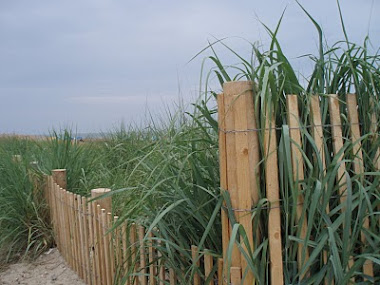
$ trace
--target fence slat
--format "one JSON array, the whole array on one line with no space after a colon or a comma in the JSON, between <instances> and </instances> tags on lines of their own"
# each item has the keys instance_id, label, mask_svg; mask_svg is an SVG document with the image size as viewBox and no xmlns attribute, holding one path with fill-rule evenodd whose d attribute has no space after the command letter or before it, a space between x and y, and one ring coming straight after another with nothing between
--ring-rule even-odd
<instances>
[{"instance_id":1,"label":"fence slat","mask_svg":"<svg viewBox=\"0 0 380 285\"><path fill-rule=\"evenodd\" d=\"M376 116L375 104L373 99L372 98L370 102L371 110L371 120L370 131L372 135L372 140L375 144L376 145L378 138L379 124L380 124L379 120ZM380 171L380 145L376 150L373 158L374 170L376 171ZM380 204L378 204L377 207L377 211L380 212ZM377 220L377 222L380 227L380 216Z\"/></svg>"},{"instance_id":2,"label":"fence slat","mask_svg":"<svg viewBox=\"0 0 380 285\"><path fill-rule=\"evenodd\" d=\"M108 284L107 279L107 268L108 262L106 265L106 259L104 242L105 237L104 235L105 223L103 220L102 210L100 205L96 204L97 213L98 227L98 236L99 256L99 261L100 271L99 273L101 277L102 282L99 283L102 284L106 285ZM104 212L106 211L103 208Z\"/></svg>"},{"instance_id":3,"label":"fence slat","mask_svg":"<svg viewBox=\"0 0 380 285\"><path fill-rule=\"evenodd\" d=\"M131 265L133 265L133 272L137 272L138 265L137 262L137 248L138 250L137 243L137 239L136 224L134 223L132 223L130 227L129 237L130 245L130 253ZM138 284L138 278L134 277L136 276L131 276L130 281L131 284Z\"/></svg>"},{"instance_id":4,"label":"fence slat","mask_svg":"<svg viewBox=\"0 0 380 285\"><path fill-rule=\"evenodd\" d=\"M78 208L78 201L79 203L78 195L74 194L73 195L73 210L72 208L75 223L74 224L74 242L76 254L77 272L80 278L83 279L82 264L82 259L80 245L80 232L79 220L78 215L79 217Z\"/></svg>"},{"instance_id":5,"label":"fence slat","mask_svg":"<svg viewBox=\"0 0 380 285\"><path fill-rule=\"evenodd\" d=\"M346 170L346 165L343 159L344 158L343 145L343 138L340 114L339 104L339 100L336 94L331 94L329 97L329 108L330 118L332 137L333 150L334 154L337 158L337 164L339 165L337 173L337 183L340 185L338 190L340 198L340 204L344 205L346 201L346 178L345 174ZM350 269L354 264L353 258L350 258L348 265ZM349 227L349 231L351 232L351 225L343 224L343 227ZM341 211L343 213L345 212L345 208L346 207L342 206ZM352 280L354 283L354 278Z\"/></svg>"},{"instance_id":6,"label":"fence slat","mask_svg":"<svg viewBox=\"0 0 380 285\"><path fill-rule=\"evenodd\" d=\"M198 251L198 247L194 245L191 246L192 261L194 268L193 284L196 285L200 285L201 283L201 281L200 276L198 272L200 267L200 261L198 255L199 255Z\"/></svg>"},{"instance_id":7,"label":"fence slat","mask_svg":"<svg viewBox=\"0 0 380 285\"><path fill-rule=\"evenodd\" d=\"M109 252L110 271L111 273L111 284L114 284L115 268L115 258L113 244L114 244L113 239L114 232L112 231L107 234L107 240ZM107 220L107 231L108 231L112 228L113 224L112 225L113 220L112 215L109 211L106 216Z\"/></svg>"},{"instance_id":8,"label":"fence slat","mask_svg":"<svg viewBox=\"0 0 380 285\"><path fill-rule=\"evenodd\" d=\"M121 278L122 266L122 254L123 254L122 250L121 237L121 232L122 228L123 227L119 226L115 228L114 235L114 242L115 262L115 271L114 273L118 278L117 282L119 282L120 278ZM114 216L114 220L113 221L114 225L118 223L119 216ZM116 282L117 281L113 282L116 283Z\"/></svg>"},{"instance_id":9,"label":"fence slat","mask_svg":"<svg viewBox=\"0 0 380 285\"><path fill-rule=\"evenodd\" d=\"M226 134L224 131L226 128L226 123L225 119L226 119L225 111L224 98L224 94L222 93L217 96L218 110L218 115L219 137L219 154L220 176L220 183L221 191L226 191L228 186L227 185L227 165L226 142ZM229 227L230 227L227 215L226 210L222 208L221 212L222 232L222 242L223 254L225 257L227 250L230 236L229 231ZM224 207L226 204L224 201L223 203Z\"/></svg>"},{"instance_id":10,"label":"fence slat","mask_svg":"<svg viewBox=\"0 0 380 285\"><path fill-rule=\"evenodd\" d=\"M176 276L175 272L173 268L170 268L169 271L169 279L170 285L174 285L177 284Z\"/></svg>"},{"instance_id":11,"label":"fence slat","mask_svg":"<svg viewBox=\"0 0 380 285\"><path fill-rule=\"evenodd\" d=\"M125 277L126 274L128 274L129 266L128 254L127 247L127 221L123 222L121 228L122 226L121 232L122 230L122 258L123 270L124 274L122 274L122 277ZM126 284L129 285L130 285L130 282L128 277Z\"/></svg>"},{"instance_id":12,"label":"fence slat","mask_svg":"<svg viewBox=\"0 0 380 285\"><path fill-rule=\"evenodd\" d=\"M230 271L231 273L231 285L240 285L242 280L241 279L241 268L239 267L231 267Z\"/></svg>"},{"instance_id":13,"label":"fence slat","mask_svg":"<svg viewBox=\"0 0 380 285\"><path fill-rule=\"evenodd\" d=\"M95 274L95 260L94 256L95 252L94 251L95 247L94 243L95 239L94 232L94 226L93 228L94 222L94 214L92 208L92 204L94 203L89 202L89 199L87 199L87 204L86 202L87 207L88 219L88 240L89 260L89 272L91 280L91 285L96 285L97 283L96 277Z\"/></svg>"},{"instance_id":14,"label":"fence slat","mask_svg":"<svg viewBox=\"0 0 380 285\"><path fill-rule=\"evenodd\" d=\"M75 208L74 210L76 214L76 222L77 242L78 253L79 269L79 275L83 281L84 279L84 259L83 248L82 225L82 220L80 208L81 208L81 199L79 195L74 195L75 201Z\"/></svg>"},{"instance_id":15,"label":"fence slat","mask_svg":"<svg viewBox=\"0 0 380 285\"><path fill-rule=\"evenodd\" d=\"M55 241L56 239L56 244L59 250L62 251L62 247L61 242L62 242L61 238L57 229L57 225L58 221L57 220L57 216L56 212L59 211L59 207L60 207L58 198L57 197L56 189L52 176L48 176L48 190L50 198L49 204L50 212L50 218L53 229L54 235Z\"/></svg>"},{"instance_id":16,"label":"fence slat","mask_svg":"<svg viewBox=\"0 0 380 285\"><path fill-rule=\"evenodd\" d=\"M165 283L165 270L163 256L160 250L161 246L161 240L158 240L157 243L157 252L158 262L157 260L158 268L158 275L159 285L164 285Z\"/></svg>"},{"instance_id":17,"label":"fence slat","mask_svg":"<svg viewBox=\"0 0 380 285\"><path fill-rule=\"evenodd\" d=\"M52 215L51 219L53 227L54 232L54 236L56 239L56 243L59 250L62 251L63 256L65 256L65 251L63 247L63 244L62 233L58 231L58 222L59 224L58 218L59 216L59 220L63 219L62 218L60 210L61 210L61 201L55 184L52 177L50 176L49 182L49 186L51 194L51 198L52 204L50 204L50 208L52 208L52 212L51 210Z\"/></svg>"},{"instance_id":18,"label":"fence slat","mask_svg":"<svg viewBox=\"0 0 380 285\"><path fill-rule=\"evenodd\" d=\"M318 153L314 157L314 161L318 166L318 155L321 163L321 171L320 176L325 175L326 171L325 153L324 146L324 141L323 128L321 119L320 104L319 95L313 95L310 99L310 108L311 118L312 130L312 134ZM323 260L326 265L328 262L328 253L325 249L323 252ZM329 280L326 276L324 281L325 285L333 285L335 280ZM328 202L326 208L326 214L330 214L330 207ZM324 178L322 176L321 180Z\"/></svg>"},{"instance_id":19,"label":"fence slat","mask_svg":"<svg viewBox=\"0 0 380 285\"><path fill-rule=\"evenodd\" d=\"M140 279L140 283L143 285L147 285L148 284L147 280L146 257L146 253L144 241L145 233L145 229L143 226L139 226L139 232L138 230L139 236L140 256L140 269L141 275L139 279Z\"/></svg>"},{"instance_id":20,"label":"fence slat","mask_svg":"<svg viewBox=\"0 0 380 285\"><path fill-rule=\"evenodd\" d=\"M268 221L269 254L270 264L270 270L271 284L276 285L284 284L283 277L282 241L281 236L281 219L280 196L280 190L278 176L277 140L275 127L275 119L273 113L273 106L268 106L266 110L265 132L264 137L265 174L266 193L270 205Z\"/></svg>"},{"instance_id":21,"label":"fence slat","mask_svg":"<svg viewBox=\"0 0 380 285\"><path fill-rule=\"evenodd\" d=\"M343 147L343 137L341 123L339 105L339 101L336 94L331 94L329 98L329 108L331 125L333 147L334 155L338 157L337 162L339 165L337 176L337 180L340 186L339 189L340 201L341 205L345 203L346 179L345 175L346 167L345 162L341 160L343 160L344 153L340 152ZM342 207L342 212L344 211Z\"/></svg>"},{"instance_id":22,"label":"fence slat","mask_svg":"<svg viewBox=\"0 0 380 285\"><path fill-rule=\"evenodd\" d=\"M106 284L108 285L112 285L112 269L110 255L110 248L109 235L107 232L109 228L108 220L106 211L105 209L101 209L101 225L102 229L103 245L104 259L105 263L104 263L106 275Z\"/></svg>"},{"instance_id":23,"label":"fence slat","mask_svg":"<svg viewBox=\"0 0 380 285\"><path fill-rule=\"evenodd\" d=\"M68 192L69 191L63 190L65 191L67 210L67 219L69 230L69 237L68 235L69 243L68 241L69 247L68 246L71 263L71 267L73 271L76 271L76 264L75 247L73 239L74 237L74 228L73 230L74 225L74 221L72 213L72 207L73 203L72 198L72 193Z\"/></svg>"},{"instance_id":24,"label":"fence slat","mask_svg":"<svg viewBox=\"0 0 380 285\"><path fill-rule=\"evenodd\" d=\"M57 213L59 216L58 218L63 225L63 226L60 233L61 239L62 251L63 249L65 259L69 265L70 266L71 266L71 262L70 257L69 250L71 250L69 242L69 234L70 236L69 230L68 211L66 206L67 200L67 196L65 191L60 189L58 185L55 185L55 191L57 200L58 198L57 202L59 202L59 209Z\"/></svg>"},{"instance_id":25,"label":"fence slat","mask_svg":"<svg viewBox=\"0 0 380 285\"><path fill-rule=\"evenodd\" d=\"M84 237L83 235L84 241L84 248L86 268L86 283L88 284L92 284L91 274L90 257L89 233L90 229L89 228L89 215L87 203L87 198L83 197L82 198L82 205L83 217L82 215L83 220L83 224L84 232L83 230Z\"/></svg>"},{"instance_id":26,"label":"fence slat","mask_svg":"<svg viewBox=\"0 0 380 285\"><path fill-rule=\"evenodd\" d=\"M347 94L346 96L347 110L348 118L350 125L350 133L351 139L353 144L352 149L354 155L353 168L355 174L359 175L364 173L363 157L360 138L359 120L358 116L356 94ZM373 264L371 261L367 261L363 266L363 273L369 276L374 276L373 268ZM362 252L365 252L366 239L364 231L361 232ZM367 230L369 229L369 216L365 216L363 223L363 228ZM364 177L363 175L360 179L363 181Z\"/></svg>"},{"instance_id":27,"label":"fence slat","mask_svg":"<svg viewBox=\"0 0 380 285\"><path fill-rule=\"evenodd\" d=\"M206 250L204 257L204 264L205 276L205 280L210 277L211 274L213 269L213 257L208 250L207 252ZM214 278L212 275L210 281L208 284L210 285L214 285Z\"/></svg>"},{"instance_id":28,"label":"fence slat","mask_svg":"<svg viewBox=\"0 0 380 285\"><path fill-rule=\"evenodd\" d=\"M149 249L148 247L149 263L149 283L150 285L154 285L156 284L156 280L155 278L156 274L155 262L155 253L153 241L153 233L150 231L148 234L148 243Z\"/></svg>"},{"instance_id":29,"label":"fence slat","mask_svg":"<svg viewBox=\"0 0 380 285\"><path fill-rule=\"evenodd\" d=\"M79 195L75 194L74 196L74 200L75 202L73 212L74 210L76 221L75 227L76 229L76 244L78 260L78 271L79 275L82 280L84 279L84 270L83 263L84 265L83 254L83 245L81 235L82 227L81 222L80 211L79 211L81 200Z\"/></svg>"},{"instance_id":30,"label":"fence slat","mask_svg":"<svg viewBox=\"0 0 380 285\"><path fill-rule=\"evenodd\" d=\"M218 285L222 285L225 284L223 274L224 262L223 258L218 258L217 263L218 261L218 268L217 272L218 280Z\"/></svg>"},{"instance_id":31,"label":"fence slat","mask_svg":"<svg viewBox=\"0 0 380 285\"><path fill-rule=\"evenodd\" d=\"M304 180L304 176L303 161L302 154L300 149L302 146L300 131L300 126L298 108L298 95L287 95L286 99L288 112L287 117L289 127L290 131L290 137L292 141L291 145L292 159L292 164L293 178L295 182ZM309 258L308 248L301 242L298 247L298 255L297 259L298 265L298 269L300 270ZM302 217L303 209L303 196L301 192L300 184L294 186L296 186L299 192L297 198L297 218L299 221ZM306 238L307 226L307 219L305 214L302 222L300 232L300 238L304 240ZM301 279L306 275L304 275L299 277Z\"/></svg>"},{"instance_id":32,"label":"fence slat","mask_svg":"<svg viewBox=\"0 0 380 285\"><path fill-rule=\"evenodd\" d=\"M371 110L371 120L370 131L372 134L372 141L376 142L378 138L379 124L380 124L379 120L376 116L376 111L374 106L375 104L372 98L370 102ZM380 147L378 147L375 154L374 159L374 164L376 169L379 170L380 170Z\"/></svg>"}]
</instances>

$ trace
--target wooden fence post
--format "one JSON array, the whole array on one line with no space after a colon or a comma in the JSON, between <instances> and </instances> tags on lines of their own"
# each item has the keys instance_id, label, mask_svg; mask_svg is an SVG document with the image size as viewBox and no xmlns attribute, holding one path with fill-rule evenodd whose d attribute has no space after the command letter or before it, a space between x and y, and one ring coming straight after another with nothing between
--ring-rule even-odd
<instances>
[{"instance_id":1,"label":"wooden fence post","mask_svg":"<svg viewBox=\"0 0 380 285\"><path fill-rule=\"evenodd\" d=\"M62 188L66 190L67 190L67 184L66 169L55 169L51 171L53 172L52 173L53 181L54 182L60 186Z\"/></svg>"},{"instance_id":2,"label":"wooden fence post","mask_svg":"<svg viewBox=\"0 0 380 285\"><path fill-rule=\"evenodd\" d=\"M241 239L242 246L246 251L248 246L253 252L254 248L253 231L251 218L252 214L251 210L253 205L258 202L259 168L259 147L254 110L253 86L251 81L241 81L237 82L228 82L223 85L223 93L218 100L219 112L219 134L221 150L220 154L221 174L221 188L229 192L232 206L235 216L237 222L243 226L247 234L247 239L244 243ZM254 277L252 271L247 270L248 265L246 259L240 252L236 246L234 246L231 261L231 267L237 268L241 268L241 272L248 271L243 281L244 284L250 284L254 283ZM222 214L223 231L224 263L226 267L227 263L225 246L230 237L224 237L228 234L226 228L231 232L231 223L227 218L225 214ZM255 233L257 241L259 238L258 233ZM227 275L225 271L225 279Z\"/></svg>"},{"instance_id":3,"label":"wooden fence post","mask_svg":"<svg viewBox=\"0 0 380 285\"><path fill-rule=\"evenodd\" d=\"M107 212L113 213L112 212L112 200L110 196L104 198L98 199L95 201L94 202L100 205L101 209L105 209L107 214ZM99 197L111 191L111 189L107 188L98 188L96 189L92 189L91 192L91 198L94 199Z\"/></svg>"}]
</instances>

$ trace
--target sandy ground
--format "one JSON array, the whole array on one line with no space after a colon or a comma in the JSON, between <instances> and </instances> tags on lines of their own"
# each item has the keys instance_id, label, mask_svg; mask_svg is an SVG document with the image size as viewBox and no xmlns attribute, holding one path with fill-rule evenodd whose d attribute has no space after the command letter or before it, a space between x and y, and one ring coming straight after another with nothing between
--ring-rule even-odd
<instances>
[{"instance_id":1,"label":"sandy ground","mask_svg":"<svg viewBox=\"0 0 380 285\"><path fill-rule=\"evenodd\" d=\"M35 285L84 285L85 283L81 281L79 277L70 269L59 253L57 249L52 249L41 255L36 261L27 263L27 262L12 264L4 271L0 273L0 285L6 285L22 284Z\"/></svg>"}]
</instances>

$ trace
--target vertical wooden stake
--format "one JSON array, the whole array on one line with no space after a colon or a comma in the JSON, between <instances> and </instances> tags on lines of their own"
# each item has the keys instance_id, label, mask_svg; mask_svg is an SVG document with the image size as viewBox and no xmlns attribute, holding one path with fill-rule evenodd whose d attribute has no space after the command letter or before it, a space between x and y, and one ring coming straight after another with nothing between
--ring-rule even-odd
<instances>
[{"instance_id":1,"label":"vertical wooden stake","mask_svg":"<svg viewBox=\"0 0 380 285\"><path fill-rule=\"evenodd\" d=\"M103 211L104 213L104 219L105 217L105 210L104 208L102 212L101 206L98 204L96 204L97 217L98 221L97 225L98 227L98 240L99 254L98 256L99 260L99 264L100 270L98 274L100 275L101 280L100 284L103 285L108 285L107 276L108 261L106 265L106 263L107 257L105 252L106 248L104 245L104 241L105 237L104 232L105 230L106 232L105 223L103 220Z\"/></svg>"},{"instance_id":2,"label":"vertical wooden stake","mask_svg":"<svg viewBox=\"0 0 380 285\"><path fill-rule=\"evenodd\" d=\"M200 261L198 257L198 247L194 245L192 245L191 248L192 256L192 260L194 267L195 265L194 273L195 271L193 278L193 284L196 285L200 285L201 283L200 275L199 275L198 271L200 267Z\"/></svg>"},{"instance_id":3,"label":"vertical wooden stake","mask_svg":"<svg viewBox=\"0 0 380 285\"><path fill-rule=\"evenodd\" d=\"M107 240L109 252L110 271L111 273L111 284L114 284L115 270L115 256L113 244L114 244L113 239L113 233L112 231L107 233ZM109 211L107 214L107 231L109 231L112 227L113 226L112 223L113 220L112 215Z\"/></svg>"},{"instance_id":4,"label":"vertical wooden stake","mask_svg":"<svg viewBox=\"0 0 380 285\"><path fill-rule=\"evenodd\" d=\"M220 183L221 191L227 191L228 184L227 181L227 164L226 141L226 132L225 134L226 127L226 123L225 119L226 119L224 99L224 94L222 93L217 96L218 108L218 116L219 138L219 154L220 176ZM222 237L223 255L226 259L226 254L229 242L230 237L230 233L229 228L230 226L226 211L227 210L222 208L221 212L222 232ZM224 201L223 206L227 205ZM227 274L224 275L227 277Z\"/></svg>"},{"instance_id":5,"label":"vertical wooden stake","mask_svg":"<svg viewBox=\"0 0 380 285\"><path fill-rule=\"evenodd\" d=\"M205 276L205 280L210 277L211 274L213 269L213 257L207 250L204 256L204 262ZM208 284L210 285L214 285L214 279L212 275L210 281Z\"/></svg>"},{"instance_id":6,"label":"vertical wooden stake","mask_svg":"<svg viewBox=\"0 0 380 285\"><path fill-rule=\"evenodd\" d=\"M224 261L223 258L219 258L218 261L218 272L217 270L218 278L218 285L222 285L225 284L223 274L223 268L224 264L223 266Z\"/></svg>"},{"instance_id":7,"label":"vertical wooden stake","mask_svg":"<svg viewBox=\"0 0 380 285\"><path fill-rule=\"evenodd\" d=\"M322 167L320 175L322 180L326 173L325 153L324 146L324 139L322 123L321 118L320 108L319 95L313 95L310 99L310 109L312 125L312 133L314 141L318 151L314 158L315 163L318 164L318 155L321 161ZM323 251L323 260L326 265L328 262L328 253L327 250ZM325 285L333 285L335 280L328 280L327 275L324 280ZM329 202L326 207L326 214L330 213Z\"/></svg>"},{"instance_id":8,"label":"vertical wooden stake","mask_svg":"<svg viewBox=\"0 0 380 285\"><path fill-rule=\"evenodd\" d=\"M339 153L343 147L343 139L341 123L340 114L339 104L339 100L336 94L331 94L329 97L329 108L330 118L332 137L333 151L335 156L338 156L337 163L339 166L337 173L337 183L339 184L339 188L338 193L340 197L340 203L343 205L346 203L346 195L347 183L345 174L346 170L346 166L344 160L344 152ZM349 263L349 269L355 264L353 258L350 258ZM351 232L351 225L344 224L343 227L349 227L349 231ZM341 213L345 213L345 206L342 207ZM350 280L354 282L354 278Z\"/></svg>"},{"instance_id":9,"label":"vertical wooden stake","mask_svg":"<svg viewBox=\"0 0 380 285\"><path fill-rule=\"evenodd\" d=\"M149 251L149 283L150 285L154 285L156 284L155 275L156 275L155 270L155 266L154 262L155 258L154 252L153 235L151 231L148 234L149 241L148 242L149 248L148 253Z\"/></svg>"},{"instance_id":10,"label":"vertical wooden stake","mask_svg":"<svg viewBox=\"0 0 380 285\"><path fill-rule=\"evenodd\" d=\"M114 283L120 282L121 273L122 271L122 249L120 233L121 235L121 226L119 226L115 228L114 244L115 260L115 270L114 274L116 278L116 275L119 279L114 281ZM113 225L117 224L118 222L119 217L118 216L114 216Z\"/></svg>"},{"instance_id":11,"label":"vertical wooden stake","mask_svg":"<svg viewBox=\"0 0 380 285\"><path fill-rule=\"evenodd\" d=\"M66 173L66 169L55 169L51 171L53 172L52 173L53 181L59 185L62 188L66 190L67 190L67 182Z\"/></svg>"},{"instance_id":12,"label":"vertical wooden stake","mask_svg":"<svg viewBox=\"0 0 380 285\"><path fill-rule=\"evenodd\" d=\"M281 219L280 196L280 190L278 176L277 141L275 119L273 112L273 106L267 106L266 113L264 142L265 172L266 194L271 208L269 211L268 226L268 230L270 261L270 268L271 284L276 285L280 285L284 284L283 277L282 239L281 238Z\"/></svg>"},{"instance_id":13,"label":"vertical wooden stake","mask_svg":"<svg viewBox=\"0 0 380 285\"><path fill-rule=\"evenodd\" d=\"M111 196L106 197L104 198L100 198L98 197L100 197L105 194L110 192L112 190L108 188L98 188L96 189L92 189L91 192L91 198L93 199L98 198L98 199L94 201L95 203L99 204L101 208L106 210L106 212L111 212L112 214L112 201Z\"/></svg>"},{"instance_id":14,"label":"vertical wooden stake","mask_svg":"<svg viewBox=\"0 0 380 285\"><path fill-rule=\"evenodd\" d=\"M293 178L294 182L298 182L297 188L299 192L297 199L297 219L300 220L302 216L303 208L303 196L301 192L300 181L304 180L304 168L302 154L300 149L302 146L300 131L299 115L298 110L298 95L287 95L286 99L288 112L287 117L288 122L290 131L290 137L292 141L291 147L292 157L292 164ZM308 261L309 257L308 249L305 245L300 243L298 249L298 254L297 258L298 264L298 268L300 271L304 264ZM305 214L302 222L300 232L300 238L305 241L307 229L307 218ZM300 276L301 280L304 276Z\"/></svg>"},{"instance_id":15,"label":"vertical wooden stake","mask_svg":"<svg viewBox=\"0 0 380 285\"><path fill-rule=\"evenodd\" d=\"M146 260L146 256L144 240L145 234L145 229L143 226L139 226L139 233L140 251L140 270L141 274L140 279L140 283L143 285L147 285L147 272L146 265L147 267Z\"/></svg>"},{"instance_id":16,"label":"vertical wooden stake","mask_svg":"<svg viewBox=\"0 0 380 285\"><path fill-rule=\"evenodd\" d=\"M112 276L110 260L110 252L109 247L110 247L108 235L109 235L107 232L109 227L107 219L107 214L105 209L101 209L101 222L103 241L104 263L106 275L106 284L108 285L112 285Z\"/></svg>"},{"instance_id":17,"label":"vertical wooden stake","mask_svg":"<svg viewBox=\"0 0 380 285\"><path fill-rule=\"evenodd\" d=\"M129 264L127 248L127 223L125 220L122 225L122 250L123 270L123 274L120 275L124 277L128 272L129 268ZM127 281L127 285L131 284L130 283L128 279Z\"/></svg>"},{"instance_id":18,"label":"vertical wooden stake","mask_svg":"<svg viewBox=\"0 0 380 285\"><path fill-rule=\"evenodd\" d=\"M103 235L103 231L102 224L103 226L101 211L102 207L107 212L112 212L112 201L111 197L101 198L96 200L92 202L94 206L97 213L97 219L96 224L98 228L97 244L99 245L95 249L95 254L98 258L98 262L96 262L96 266L99 267L96 274L100 277L98 279L101 284L106 284L107 273L106 272L106 268L103 266L105 261L103 241L104 239ZM97 198L111 191L110 189L106 188L91 189L91 199ZM97 251L97 256L96 254Z\"/></svg>"},{"instance_id":19,"label":"vertical wooden stake","mask_svg":"<svg viewBox=\"0 0 380 285\"><path fill-rule=\"evenodd\" d=\"M163 256L160 250L161 246L161 240L158 240L157 245L157 250L158 262L157 260L158 268L158 273L159 285L164 285L165 283L165 270Z\"/></svg>"},{"instance_id":20,"label":"vertical wooden stake","mask_svg":"<svg viewBox=\"0 0 380 285\"><path fill-rule=\"evenodd\" d=\"M356 94L347 94L346 99L347 105L348 117L350 124L350 131L351 139L353 144L352 148L353 148L354 159L353 166L354 172L359 175L362 174L361 180L364 181L364 170L363 157L360 138L359 120L358 116ZM373 264L371 261L367 261L363 267L363 273L369 276L374 276L373 268ZM364 232L361 232L362 251L365 251L366 239ZM368 230L370 225L368 215L364 220L363 224L363 228Z\"/></svg>"},{"instance_id":21,"label":"vertical wooden stake","mask_svg":"<svg viewBox=\"0 0 380 285\"><path fill-rule=\"evenodd\" d=\"M170 285L176 285L177 283L175 272L173 268L170 268L169 271L169 275Z\"/></svg>"},{"instance_id":22,"label":"vertical wooden stake","mask_svg":"<svg viewBox=\"0 0 380 285\"><path fill-rule=\"evenodd\" d=\"M136 235L137 237L136 228L136 224L134 223L132 223L130 229L130 233L129 238L130 242L131 258L131 265L133 265L133 273L137 273L137 250ZM133 284L138 284L138 278L137 278L134 276L133 275L130 279L130 283ZM137 281L135 282L134 283L134 278Z\"/></svg>"},{"instance_id":23,"label":"vertical wooden stake","mask_svg":"<svg viewBox=\"0 0 380 285\"><path fill-rule=\"evenodd\" d=\"M84 242L83 246L85 262L85 272L86 278L85 280L87 284L91 284L92 283L91 278L91 273L90 275L91 270L90 263L90 255L89 234L89 216L87 202L87 198L83 197L81 197L82 201L82 209L83 231L83 238Z\"/></svg>"},{"instance_id":24,"label":"vertical wooden stake","mask_svg":"<svg viewBox=\"0 0 380 285\"><path fill-rule=\"evenodd\" d=\"M239 267L231 267L231 285L240 285L242 280L241 279L241 268Z\"/></svg>"}]
</instances>

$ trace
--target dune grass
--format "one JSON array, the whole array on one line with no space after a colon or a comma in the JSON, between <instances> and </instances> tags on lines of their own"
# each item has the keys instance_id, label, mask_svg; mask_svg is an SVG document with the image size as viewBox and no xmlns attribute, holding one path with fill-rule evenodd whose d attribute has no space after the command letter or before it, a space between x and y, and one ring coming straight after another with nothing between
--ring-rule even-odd
<instances>
[{"instance_id":1,"label":"dune grass","mask_svg":"<svg viewBox=\"0 0 380 285\"><path fill-rule=\"evenodd\" d=\"M336 43L329 47L324 43L322 30L309 13L303 10L315 25L320 41L318 56L309 56L315 67L312 74L306 78L307 84L301 84L290 62L283 52L277 38L282 17L274 31L264 26L272 40L268 51L263 51L252 44L252 56L247 59L237 53L222 41L212 42L208 48L213 54L210 59L216 65L205 78L212 78L212 73L222 86L224 82L240 79L254 81L256 120L259 128L265 129L266 106L271 105L276 115L276 126L284 126L277 132L282 206L282 216L284 271L286 285L298 283L306 272L311 272L310 276L302 279L302 284L321 284L326 276L328 281L334 280L339 284L348 284L351 278L356 278L357 283L368 278L368 282L379 283L380 267L378 213L379 197L379 172L374 166L375 154L380 145L378 134L379 122L371 123L371 115L375 113L378 121L380 110L379 99L380 83L379 63L380 56L377 52L370 54L368 47L370 40L366 37L363 45L352 43L348 39L341 14L344 40ZM342 206L338 193L339 183L335 181L338 165L337 156L333 156L332 137L331 131L328 127L324 128L324 145L326 158L320 157L310 131L307 127L301 130L303 145L302 154L306 162L305 169L305 179L301 183L304 197L303 214L299 221L296 215L296 203L297 191L293 182L291 162L289 151L291 141L287 124L286 94L297 94L302 126L311 125L309 105L311 95L319 94L321 99L322 125L329 125L327 94L338 94L339 99L344 102L347 93L357 93L360 126L362 134L361 141L365 168L364 173L353 173L353 162L355 155L352 151L354 143L346 139L344 145L345 155L344 159L347 166L346 203ZM253 271L259 284L268 284L269 264L265 254L268 250L268 240L266 238L254 249L250 248L244 253L249 265L249 269ZM260 216L262 232L267 233L267 212L259 208L266 204L264 187L261 187L260 199L252 216ZM304 243L312 249L310 258L300 271L297 267L296 254L299 243ZM215 45L222 46L233 54L240 63L233 65L224 64L215 51ZM375 264L375 279L365 276L362 270L362 264L370 261ZM307 240L302 240L297 226L306 217L308 221ZM349 138L349 125L347 119L347 110L342 108L343 135ZM243 252L238 236L246 234L239 224L234 224L235 241ZM362 229L365 218L370 218L370 226L368 230ZM329 259L327 263L323 263L322 250L328 251ZM264 130L258 134L262 153L263 147ZM360 241L360 236L363 231L368 243L365 247ZM353 267L348 270L348 266L351 256L355 256ZM322 159L326 159L327 168L323 169ZM330 205L330 212L326 211L326 205ZM206 92L211 92L206 82ZM261 172L265 173L265 167L261 166ZM347 209L342 213L341 208Z\"/></svg>"},{"instance_id":2,"label":"dune grass","mask_svg":"<svg viewBox=\"0 0 380 285\"><path fill-rule=\"evenodd\" d=\"M252 44L252 55L241 56L222 41L210 44L201 54L211 51L210 59L215 65L205 76L204 93L189 112L179 110L158 127L153 121L147 129L122 127L107 134L100 140L81 144L72 142L70 130L52 131L52 140L36 141L12 138L0 140L0 252L7 262L31 252L37 254L52 245L50 227L42 194L42 186L36 190L30 177L31 170L42 183L43 175L55 168L66 168L68 172L68 190L87 196L91 188L111 187L114 212L120 216L119 222L127 221L143 225L161 241L160 252L177 274L183 284L188 284L197 269L191 263L190 244L197 245L202 253L207 248L216 256L222 256L220 212L223 200L228 203L229 196L220 196L219 181L217 110L212 106L218 90L210 90L210 80L215 77L222 87L224 82L243 79L254 82L256 120L260 128L265 128L266 105L272 104L276 115L276 126L284 126L277 132L282 206L282 217L284 277L286 284L322 284L325 276L339 284L347 284L352 276L364 281L362 264L370 259L375 265L375 279L369 279L374 283L379 282L380 270L380 238L378 225L380 198L379 188L380 176L373 163L375 154L380 145L379 137L375 136L370 114L374 112L380 116L380 90L379 53L369 53L368 45L370 41L367 37L362 46L349 41L342 21L344 40L329 47L324 43L322 30L310 15L305 11L315 25L320 41L319 55L309 57L315 68L304 84L282 50L277 38L281 20L273 31L264 25L272 41L266 51ZM303 214L308 220L308 240L300 240L295 209L295 189L291 172L289 129L286 125L286 94L298 94L302 125L310 125L308 102L311 94L319 94L321 98L322 124L329 124L327 94L336 93L343 102L348 92L355 92L358 97L362 136L361 140L365 169L365 173L355 174L352 170L352 142L345 142L347 170L347 204L342 206L337 195L339 185L335 181L338 163L333 155L325 156L327 168L323 169L322 159L316 152L315 144L308 128L302 129L303 155L310 162L305 165L305 178L302 182L305 197ZM265 198L265 188L261 187L260 200L252 212L261 221L255 224L265 234L261 243L246 252L249 267L255 274L258 284L269 284L268 243L266 236L269 205ZM296 256L297 246L304 241L312 250L309 260L300 271L297 267ZM233 54L241 64L227 65L220 59L214 49L217 44ZM364 232L369 244L363 253L359 253L362 225L366 217L370 218L370 228ZM326 127L324 146L326 154L332 154L332 134ZM236 242L243 252L238 236L248 234L236 223L231 243ZM322 263L322 250L329 253L328 264ZM354 268L347 269L350 256L355 256ZM14 153L22 156L21 163L11 160ZM342 109L342 121L347 126L346 110ZM259 132L262 154L264 132ZM300 276L307 271L312 274L301 281ZM265 167L263 163L260 179L264 180ZM38 168L31 166L31 161L38 161ZM351 231L341 225L345 223L351 225ZM343 206L347 209L347 215L340 213ZM344 127L344 134L348 135L349 127ZM330 205L330 211L326 213L326 205Z\"/></svg>"}]
</instances>

